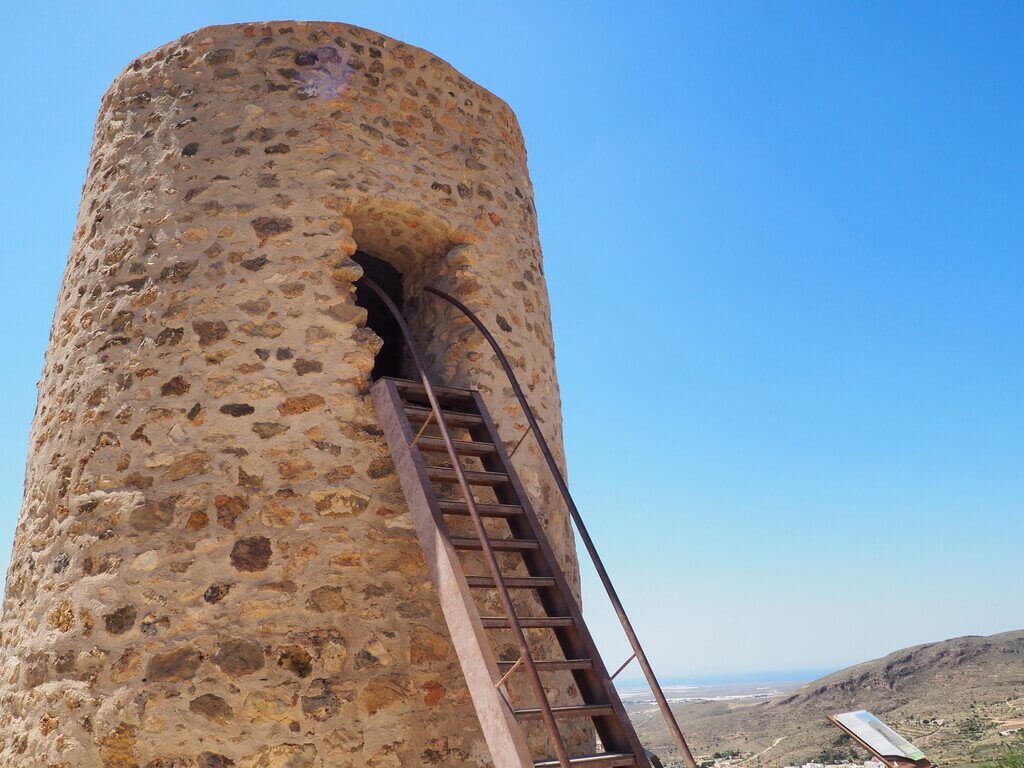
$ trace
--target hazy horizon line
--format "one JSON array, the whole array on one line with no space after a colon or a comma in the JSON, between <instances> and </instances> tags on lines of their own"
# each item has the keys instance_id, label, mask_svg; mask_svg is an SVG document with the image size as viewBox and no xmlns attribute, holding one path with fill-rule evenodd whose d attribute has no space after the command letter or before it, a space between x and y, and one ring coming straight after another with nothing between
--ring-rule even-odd
<instances>
[{"instance_id":1,"label":"hazy horizon line","mask_svg":"<svg viewBox=\"0 0 1024 768\"><path fill-rule=\"evenodd\" d=\"M659 681L662 687L690 685L703 685L737 683L778 683L809 682L837 671L840 667L820 667L739 673L698 674L659 676ZM621 688L630 687L647 687L647 681L640 676L616 680L616 686Z\"/></svg>"}]
</instances>

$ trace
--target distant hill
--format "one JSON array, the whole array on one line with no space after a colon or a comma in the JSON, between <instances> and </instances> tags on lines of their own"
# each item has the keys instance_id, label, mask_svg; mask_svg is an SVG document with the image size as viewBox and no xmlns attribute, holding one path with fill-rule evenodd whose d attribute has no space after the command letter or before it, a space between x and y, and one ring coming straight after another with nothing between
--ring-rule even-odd
<instances>
[{"instance_id":1,"label":"distant hill","mask_svg":"<svg viewBox=\"0 0 1024 768\"><path fill-rule=\"evenodd\" d=\"M1024 728L1024 630L984 637L968 636L900 650L878 660L866 662L816 680L783 697L755 703L709 702L677 706L675 711L696 755L706 758L716 752L740 750L742 768L775 767L814 761L840 762L844 755L861 761L868 755L853 748L850 740L824 719L829 714L858 709L869 709L922 749L930 759L950 768L984 762L999 753L1000 745L1021 737L1024 730L1007 736L999 733ZM669 737L657 718L646 719L637 725L646 744L673 763Z\"/></svg>"}]
</instances>

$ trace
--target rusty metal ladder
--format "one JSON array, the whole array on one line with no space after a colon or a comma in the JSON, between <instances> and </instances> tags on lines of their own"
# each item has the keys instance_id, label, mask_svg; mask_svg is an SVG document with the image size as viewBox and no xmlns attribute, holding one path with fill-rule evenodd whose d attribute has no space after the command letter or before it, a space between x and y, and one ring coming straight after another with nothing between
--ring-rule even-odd
<instances>
[{"instance_id":1,"label":"rusty metal ladder","mask_svg":"<svg viewBox=\"0 0 1024 768\"><path fill-rule=\"evenodd\" d=\"M569 585L480 394L473 390L431 385L414 338L399 310L383 290L365 276L362 281L380 297L398 322L421 381L382 378L371 390L379 421L392 454L397 471L495 768L659 768L661 762L642 747L614 686L614 677L636 657L648 673L649 665L599 559L595 562L634 648L634 655L613 675L606 669ZM566 717L591 719L605 751L599 754L569 755L557 723ZM533 430L561 488L565 484L505 356L478 318L451 296L429 288L468 315L493 345L520 398ZM570 671L583 703L552 707L541 674ZM543 721L554 757L533 758L521 723ZM525 631L551 630L563 657L535 659ZM506 683L522 667L535 699L534 707L514 708ZM498 661L490 633L496 630L511 631L519 652L517 660ZM520 616L510 591L527 589L535 594L543 615ZM503 607L503 616L480 616L474 592L495 590ZM486 575L467 575L461 552L481 553L488 569ZM516 553L528 575L505 575L498 558L499 553ZM449 518L470 519L476 536L455 536L450 532ZM670 726L688 766L694 761L673 717ZM504 520L511 535L498 537L487 531L485 520ZM489 487L496 501L479 502L473 488ZM455 485L462 493L459 501L437 490ZM583 526L582 540L594 558L593 543ZM467 457L479 462L482 469L467 469L462 463ZM665 699L655 679L652 685L660 705ZM570 511L580 528L579 514L568 495Z\"/></svg>"}]
</instances>

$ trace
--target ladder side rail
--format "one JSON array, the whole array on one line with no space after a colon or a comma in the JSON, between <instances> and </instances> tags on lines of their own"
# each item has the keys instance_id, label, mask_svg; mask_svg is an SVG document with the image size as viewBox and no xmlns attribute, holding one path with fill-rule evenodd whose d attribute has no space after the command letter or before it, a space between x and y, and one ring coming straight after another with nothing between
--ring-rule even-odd
<instances>
[{"instance_id":1,"label":"ladder side rail","mask_svg":"<svg viewBox=\"0 0 1024 768\"><path fill-rule=\"evenodd\" d=\"M404 410L404 403L394 381L383 378L372 387L372 394L380 425L384 432L431 577L437 591L441 609L495 768L532 768L535 762L527 743L525 733L509 702L506 689L495 685L501 674L487 630L483 625L472 590L465 575L460 556L454 545L441 504L429 478L423 454L413 446L414 430ZM505 580L509 587L515 586L510 580Z\"/></svg>"},{"instance_id":2,"label":"ladder side rail","mask_svg":"<svg viewBox=\"0 0 1024 768\"><path fill-rule=\"evenodd\" d=\"M477 508L475 498L467 479L450 433L442 416L442 410L427 374L427 370L414 336L400 311L385 291L372 280L364 275L361 279L383 302L398 324L421 379L441 436L444 442L477 533L492 577L507 616L544 722L561 768L571 768L570 759L549 702L522 626L520 622L481 516Z\"/></svg>"},{"instance_id":3,"label":"ladder side rail","mask_svg":"<svg viewBox=\"0 0 1024 768\"><path fill-rule=\"evenodd\" d=\"M542 525L501 440L496 426L480 394L474 393L478 411L483 417L482 433L496 446L495 464L503 468L508 476L513 495L519 498L524 514L524 521L538 542L539 551L525 555L528 561L531 556L539 558L547 574L554 578L556 585L557 601L548 593L542 592L539 597L549 615L554 607L558 615L568 614L573 620L576 637L572 637L556 630L556 634L564 652L572 649L574 657L584 653L593 663L592 672L576 671L572 673L580 690L588 692L592 704L601 698L612 708L615 716L606 722L595 720L604 748L609 751L632 751L640 768L650 768L646 753L631 723L598 649ZM510 526L515 526L517 522L509 521Z\"/></svg>"},{"instance_id":4,"label":"ladder side rail","mask_svg":"<svg viewBox=\"0 0 1024 768\"><path fill-rule=\"evenodd\" d=\"M435 287L427 286L425 291L436 295L461 311L479 330L491 347L503 369L517 397L551 474L557 485L584 545L599 576L644 674L677 746L688 768L697 768L696 762L658 680L593 541L532 409L508 359L493 335L476 314L457 298Z\"/></svg>"}]
</instances>

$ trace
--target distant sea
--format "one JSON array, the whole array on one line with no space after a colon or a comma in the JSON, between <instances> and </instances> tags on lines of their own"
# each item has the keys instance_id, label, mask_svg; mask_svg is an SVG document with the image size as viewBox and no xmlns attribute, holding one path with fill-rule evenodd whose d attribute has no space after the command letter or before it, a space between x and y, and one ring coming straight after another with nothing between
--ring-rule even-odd
<instances>
[{"instance_id":1,"label":"distant sea","mask_svg":"<svg viewBox=\"0 0 1024 768\"><path fill-rule=\"evenodd\" d=\"M813 669L759 674L737 675L724 675L662 680L661 684L669 703L677 704L704 701L769 698L787 693L809 682L836 670L830 669ZM635 680L617 681L616 686L624 703L628 705L641 705L654 702L653 696L645 680Z\"/></svg>"}]
</instances>

